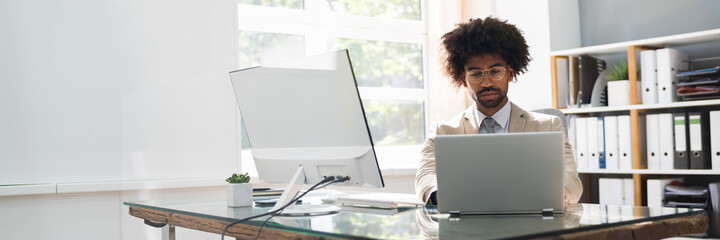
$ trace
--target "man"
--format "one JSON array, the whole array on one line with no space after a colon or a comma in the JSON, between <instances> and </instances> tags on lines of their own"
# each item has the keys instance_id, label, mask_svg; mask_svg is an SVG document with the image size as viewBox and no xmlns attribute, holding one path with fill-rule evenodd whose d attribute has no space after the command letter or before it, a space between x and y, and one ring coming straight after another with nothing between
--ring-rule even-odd
<instances>
[{"instance_id":1,"label":"man","mask_svg":"<svg viewBox=\"0 0 720 240\"><path fill-rule=\"evenodd\" d=\"M535 113L529 113L508 100L507 95L509 84L517 75L526 72L530 58L527 45L521 31L513 25L495 18L490 17L483 19L472 19L466 23L459 24L457 28L442 37L443 63L444 71L451 79L452 85L458 88L466 88L475 103L468 109L447 121L434 124L422 149L421 165L417 170L415 186L417 195L424 201L437 205L437 183L435 161L434 136L445 134L462 134L553 131L563 131L563 126L559 117ZM576 203L582 194L582 187L578 175L571 146L566 136L564 166L564 200L568 203Z\"/></svg>"}]
</instances>

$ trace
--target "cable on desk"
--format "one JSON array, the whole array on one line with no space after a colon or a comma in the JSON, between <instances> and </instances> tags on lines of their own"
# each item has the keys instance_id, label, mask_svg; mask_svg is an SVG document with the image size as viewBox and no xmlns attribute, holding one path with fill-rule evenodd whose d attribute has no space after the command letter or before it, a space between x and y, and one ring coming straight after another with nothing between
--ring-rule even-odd
<instances>
[{"instance_id":1,"label":"cable on desk","mask_svg":"<svg viewBox=\"0 0 720 240\"><path fill-rule=\"evenodd\" d=\"M338 176L336 177L332 176L328 176L313 186L309 189L298 196L292 199L291 201L280 208L269 212L241 219L231 223L224 228L221 236L221 240L224 240L224 237L228 229L232 226L241 223L245 221L264 216L273 215L266 220L266 222L271 218L283 211L286 208L291 205L311 191L319 189L327 186L333 183L348 181L351 178L348 176ZM262 232L262 226L259 231L257 236L259 237L261 230ZM317 187L321 185L324 186ZM265 224L263 222L263 227Z\"/></svg>"},{"instance_id":2,"label":"cable on desk","mask_svg":"<svg viewBox=\"0 0 720 240\"><path fill-rule=\"evenodd\" d=\"M264 227L269 220L275 216L277 215L275 214L272 215L266 219L260 227L260 228L256 236L253 240L257 240L261 234L262 231Z\"/></svg>"}]
</instances>

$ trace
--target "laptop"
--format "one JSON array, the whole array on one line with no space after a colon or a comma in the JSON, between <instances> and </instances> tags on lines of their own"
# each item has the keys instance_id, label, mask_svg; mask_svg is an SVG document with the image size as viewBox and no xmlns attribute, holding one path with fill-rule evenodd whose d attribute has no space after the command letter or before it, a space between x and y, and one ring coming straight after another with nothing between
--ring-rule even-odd
<instances>
[{"instance_id":1,"label":"laptop","mask_svg":"<svg viewBox=\"0 0 720 240\"><path fill-rule=\"evenodd\" d=\"M563 212L564 138L562 132L528 132L524 133L475 134L467 135L438 135L435 139L436 169L438 188L438 209L441 213L462 214L554 214Z\"/></svg>"}]
</instances>

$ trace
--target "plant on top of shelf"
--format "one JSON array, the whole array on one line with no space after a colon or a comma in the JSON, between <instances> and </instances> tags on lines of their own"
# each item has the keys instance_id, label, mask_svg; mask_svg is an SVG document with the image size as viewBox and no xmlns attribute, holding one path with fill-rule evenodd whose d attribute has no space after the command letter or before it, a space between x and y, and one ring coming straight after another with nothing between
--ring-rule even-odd
<instances>
[{"instance_id":1,"label":"plant on top of shelf","mask_svg":"<svg viewBox=\"0 0 720 240\"><path fill-rule=\"evenodd\" d=\"M624 61L619 62L621 63L616 64L611 67L607 69L608 73L606 76L607 80L610 81L628 80L629 78L628 72L629 72L628 66L626 62Z\"/></svg>"},{"instance_id":2,"label":"plant on top of shelf","mask_svg":"<svg viewBox=\"0 0 720 240\"><path fill-rule=\"evenodd\" d=\"M248 176L248 173L242 174L233 173L233 175L225 180L229 183L248 183L250 180L250 176Z\"/></svg>"}]
</instances>

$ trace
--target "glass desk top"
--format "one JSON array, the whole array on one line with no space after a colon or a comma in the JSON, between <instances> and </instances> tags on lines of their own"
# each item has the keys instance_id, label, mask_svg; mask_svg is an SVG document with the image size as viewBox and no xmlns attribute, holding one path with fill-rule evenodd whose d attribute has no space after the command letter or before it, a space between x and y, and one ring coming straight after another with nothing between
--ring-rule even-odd
<instances>
[{"instance_id":1,"label":"glass desk top","mask_svg":"<svg viewBox=\"0 0 720 240\"><path fill-rule=\"evenodd\" d=\"M329 215L306 217L286 217L276 216L269 220L264 227L327 237L348 238L416 239L429 238L453 239L460 238L530 238L550 236L658 220L705 213L703 209L659 208L589 204L572 204L566 206L565 214L546 217L539 215L464 215L458 218L453 218L448 214L438 214L435 208L410 207L394 209L383 209L343 206L341 212ZM233 208L227 207L224 195L211 199L149 201L125 202L124 204L130 206L229 222L266 212L272 207L245 207ZM321 195L303 197L304 204L319 204ZM268 217L262 217L243 223L256 226L261 226Z\"/></svg>"}]
</instances>

